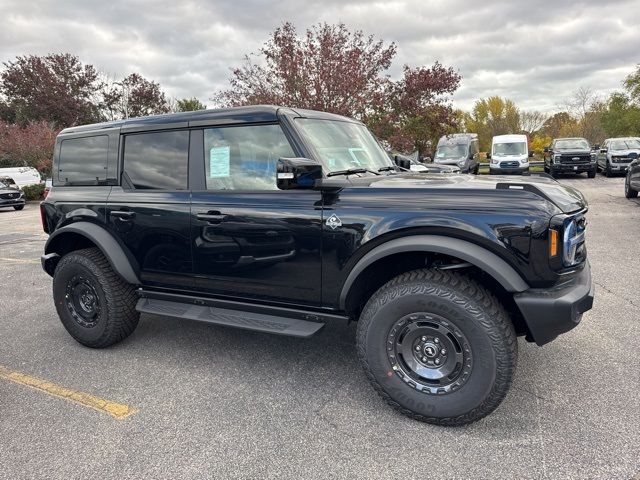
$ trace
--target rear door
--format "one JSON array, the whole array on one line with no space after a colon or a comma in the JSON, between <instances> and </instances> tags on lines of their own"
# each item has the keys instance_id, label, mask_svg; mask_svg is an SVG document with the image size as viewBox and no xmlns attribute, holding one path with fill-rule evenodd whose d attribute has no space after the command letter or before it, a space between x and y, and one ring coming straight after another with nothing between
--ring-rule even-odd
<instances>
[{"instance_id":1,"label":"rear door","mask_svg":"<svg viewBox=\"0 0 640 480\"><path fill-rule=\"evenodd\" d=\"M206 128L200 131L201 138L192 144L201 148L193 170L191 234L196 289L210 295L246 301L265 301L304 306L319 306L321 301L321 193L311 190L278 190L276 184L276 163L279 157L299 157L279 123L255 125L241 125Z\"/></svg>"},{"instance_id":2,"label":"rear door","mask_svg":"<svg viewBox=\"0 0 640 480\"><path fill-rule=\"evenodd\" d=\"M143 285L177 289L191 288L193 284L191 276L193 272L190 245L190 197L188 187L188 158L190 133L187 129L130 133L121 136L120 152L121 184L113 187L107 203L107 221L112 231L121 241L135 266L139 271Z\"/></svg>"}]
</instances>

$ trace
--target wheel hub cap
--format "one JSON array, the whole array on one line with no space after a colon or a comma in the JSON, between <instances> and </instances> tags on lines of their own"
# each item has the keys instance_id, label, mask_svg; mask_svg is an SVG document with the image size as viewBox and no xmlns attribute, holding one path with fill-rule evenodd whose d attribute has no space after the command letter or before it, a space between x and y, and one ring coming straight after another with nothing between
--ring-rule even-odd
<instances>
[{"instance_id":1,"label":"wheel hub cap","mask_svg":"<svg viewBox=\"0 0 640 480\"><path fill-rule=\"evenodd\" d=\"M92 328L97 324L100 311L100 306L99 297L92 283L86 278L82 276L74 276L67 283L65 295L65 303L73 319L81 326L87 328Z\"/></svg>"},{"instance_id":2,"label":"wheel hub cap","mask_svg":"<svg viewBox=\"0 0 640 480\"><path fill-rule=\"evenodd\" d=\"M457 390L468 380L473 366L473 360L470 345L462 331L444 317L429 313L417 313L402 317L392 326L387 338L387 354L392 370L410 386L426 394L445 394Z\"/></svg>"}]
</instances>

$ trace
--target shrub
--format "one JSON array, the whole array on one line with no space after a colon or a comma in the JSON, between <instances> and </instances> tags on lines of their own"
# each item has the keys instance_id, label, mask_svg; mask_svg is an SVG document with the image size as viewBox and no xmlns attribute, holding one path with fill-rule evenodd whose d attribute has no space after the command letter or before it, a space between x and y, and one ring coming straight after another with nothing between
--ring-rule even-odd
<instances>
[{"instance_id":1,"label":"shrub","mask_svg":"<svg viewBox=\"0 0 640 480\"><path fill-rule=\"evenodd\" d=\"M26 200L37 200L42 199L44 193L45 185L43 184L37 184L33 185L29 185L22 188L25 195Z\"/></svg>"}]
</instances>

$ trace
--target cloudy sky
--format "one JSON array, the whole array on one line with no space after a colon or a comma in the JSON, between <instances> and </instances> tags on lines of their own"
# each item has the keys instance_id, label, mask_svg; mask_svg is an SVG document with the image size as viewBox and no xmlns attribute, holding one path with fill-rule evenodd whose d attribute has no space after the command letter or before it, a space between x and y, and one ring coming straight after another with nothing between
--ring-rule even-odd
<instances>
[{"instance_id":1,"label":"cloudy sky","mask_svg":"<svg viewBox=\"0 0 640 480\"><path fill-rule=\"evenodd\" d=\"M230 67L239 65L244 54L257 51L269 34L284 21L292 21L300 31L317 22L343 23L398 45L398 53L388 74L397 78L403 65L430 65L437 60L458 69L464 79L453 100L456 106L467 109L479 98L495 95L511 98L523 109L553 110L578 87L589 87L603 96L620 87L622 79L640 62L640 0L620 0L569 2L559 0L501 1L443 0L392 1L308 0L211 0L204 2L177 0L138 1L44 0L0 0L0 62L11 60L17 55L71 52L109 74L120 76L136 71L160 83L171 97L197 97L206 103L213 92L226 86Z\"/></svg>"}]
</instances>

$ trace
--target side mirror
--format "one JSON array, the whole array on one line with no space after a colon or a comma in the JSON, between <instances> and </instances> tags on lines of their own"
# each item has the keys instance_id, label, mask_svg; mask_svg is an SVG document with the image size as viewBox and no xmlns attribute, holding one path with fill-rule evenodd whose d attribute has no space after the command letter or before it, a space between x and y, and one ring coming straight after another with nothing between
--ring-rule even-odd
<instances>
[{"instance_id":1,"label":"side mirror","mask_svg":"<svg viewBox=\"0 0 640 480\"><path fill-rule=\"evenodd\" d=\"M322 165L312 160L305 158L280 158L277 162L277 167L276 180L278 189L284 190L293 189L310 189L314 187L317 180L322 179Z\"/></svg>"},{"instance_id":2,"label":"side mirror","mask_svg":"<svg viewBox=\"0 0 640 480\"><path fill-rule=\"evenodd\" d=\"M593 150L596 151L600 149L600 145L598 144L596 144L593 146Z\"/></svg>"},{"instance_id":3,"label":"side mirror","mask_svg":"<svg viewBox=\"0 0 640 480\"><path fill-rule=\"evenodd\" d=\"M491 159L491 153L489 152L486 153L486 158L489 159Z\"/></svg>"},{"instance_id":4,"label":"side mirror","mask_svg":"<svg viewBox=\"0 0 640 480\"><path fill-rule=\"evenodd\" d=\"M412 164L410 160L400 155L395 155L394 159L394 163L399 167L406 170L410 170L411 168L411 164Z\"/></svg>"},{"instance_id":5,"label":"side mirror","mask_svg":"<svg viewBox=\"0 0 640 480\"><path fill-rule=\"evenodd\" d=\"M600 153L607 153L607 148L601 148L600 151Z\"/></svg>"},{"instance_id":6,"label":"side mirror","mask_svg":"<svg viewBox=\"0 0 640 480\"><path fill-rule=\"evenodd\" d=\"M531 158L534 156L534 152L533 151L529 151L528 155L530 159Z\"/></svg>"},{"instance_id":7,"label":"side mirror","mask_svg":"<svg viewBox=\"0 0 640 480\"><path fill-rule=\"evenodd\" d=\"M549 147L544 147L543 152L545 153L549 153L550 151Z\"/></svg>"}]
</instances>

